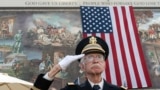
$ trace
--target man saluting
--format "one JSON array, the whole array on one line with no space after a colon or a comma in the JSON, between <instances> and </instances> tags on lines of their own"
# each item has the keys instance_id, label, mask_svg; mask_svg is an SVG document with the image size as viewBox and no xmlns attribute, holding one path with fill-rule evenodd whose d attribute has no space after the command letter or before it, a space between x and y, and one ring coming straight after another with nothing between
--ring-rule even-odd
<instances>
[{"instance_id":1,"label":"man saluting","mask_svg":"<svg viewBox=\"0 0 160 90\"><path fill-rule=\"evenodd\" d=\"M83 72L84 72L86 77L87 77L86 81L83 84L79 85L68 85L61 89L62 90L124 90L126 89L109 83L101 76L102 73L105 69L105 60L107 59L109 52L108 46L106 42L100 38L99 37L91 36L81 40L77 46L75 53L77 55L68 55L56 65L47 73L44 75L45 74L40 74L37 78L34 84L34 87L41 90L48 90L48 89L53 81L54 81L54 76L59 72L62 70L65 70L71 63L75 61L79 61L80 67Z\"/></svg>"}]
</instances>

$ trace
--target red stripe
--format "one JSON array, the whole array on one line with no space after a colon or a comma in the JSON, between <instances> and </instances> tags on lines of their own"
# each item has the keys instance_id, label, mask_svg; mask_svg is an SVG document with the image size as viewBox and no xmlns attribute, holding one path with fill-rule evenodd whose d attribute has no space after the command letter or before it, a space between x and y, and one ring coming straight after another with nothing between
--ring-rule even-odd
<instances>
[{"instance_id":1,"label":"red stripe","mask_svg":"<svg viewBox=\"0 0 160 90\"><path fill-rule=\"evenodd\" d=\"M108 58L107 57L106 64L106 71L105 69L106 73L106 78L108 82L111 82L111 76L110 72L111 72L109 68L110 68L110 66L108 62ZM106 41L105 38L105 34L103 33L101 33L101 38Z\"/></svg>"},{"instance_id":2,"label":"red stripe","mask_svg":"<svg viewBox=\"0 0 160 90\"><path fill-rule=\"evenodd\" d=\"M140 77L138 71L135 58L135 55L133 51L134 46L132 46L131 38L130 35L129 31L130 31L128 26L128 22L126 16L127 18L126 13L127 15L125 8L126 7L122 7L122 10L124 22L126 35L129 48L131 60L133 68L135 75L136 80L135 80L138 86L138 87L142 87L141 80L140 82ZM135 42L136 42L136 41L135 40Z\"/></svg>"},{"instance_id":3,"label":"red stripe","mask_svg":"<svg viewBox=\"0 0 160 90\"><path fill-rule=\"evenodd\" d=\"M110 40L112 53L113 57L112 56L113 59L115 70L116 77L117 85L121 86L122 85L120 76L121 76L120 72L119 68L120 70L119 66L118 61L116 48L115 44L115 40L113 34L114 32L110 34Z\"/></svg>"},{"instance_id":4,"label":"red stripe","mask_svg":"<svg viewBox=\"0 0 160 90\"><path fill-rule=\"evenodd\" d=\"M96 36L96 33L92 33L92 36Z\"/></svg>"},{"instance_id":5,"label":"red stripe","mask_svg":"<svg viewBox=\"0 0 160 90\"><path fill-rule=\"evenodd\" d=\"M109 82L111 82L111 79L109 66L108 59L106 61L106 67L105 71L106 75L106 80Z\"/></svg>"},{"instance_id":6,"label":"red stripe","mask_svg":"<svg viewBox=\"0 0 160 90\"><path fill-rule=\"evenodd\" d=\"M130 9L131 16L132 20L133 27L134 29L134 33L137 43L138 50L140 55L141 62L144 73L145 79L148 87L151 87L152 86L151 82L147 68L144 55L143 53L144 53L142 49L142 47L138 33L138 28L137 30L136 22L134 18L134 14L133 7L128 8Z\"/></svg>"},{"instance_id":7,"label":"red stripe","mask_svg":"<svg viewBox=\"0 0 160 90\"><path fill-rule=\"evenodd\" d=\"M123 41L121 33L121 28L119 18L118 11L116 7L114 7L115 18L116 22L117 30L119 38L120 47L119 47L121 50L122 58L124 66L125 72L127 79L127 83L128 87L132 87L131 83L131 79L129 78L131 78L129 74L129 70L127 66L128 66L126 59L127 61L126 56L126 54L125 53ZM120 77L119 76L119 78L120 78Z\"/></svg>"},{"instance_id":8,"label":"red stripe","mask_svg":"<svg viewBox=\"0 0 160 90\"><path fill-rule=\"evenodd\" d=\"M83 33L83 38L86 38L87 37L87 33Z\"/></svg>"}]
</instances>

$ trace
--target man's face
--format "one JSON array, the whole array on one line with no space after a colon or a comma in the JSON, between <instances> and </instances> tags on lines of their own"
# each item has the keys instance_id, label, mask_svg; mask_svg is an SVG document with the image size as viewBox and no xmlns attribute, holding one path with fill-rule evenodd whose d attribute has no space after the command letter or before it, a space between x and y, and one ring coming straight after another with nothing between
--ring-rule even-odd
<instances>
[{"instance_id":1,"label":"man's face","mask_svg":"<svg viewBox=\"0 0 160 90\"><path fill-rule=\"evenodd\" d=\"M87 74L96 74L94 75L98 74L101 74L105 69L105 63L104 56L102 54L98 53L93 53L85 55L81 62L81 69Z\"/></svg>"}]
</instances>

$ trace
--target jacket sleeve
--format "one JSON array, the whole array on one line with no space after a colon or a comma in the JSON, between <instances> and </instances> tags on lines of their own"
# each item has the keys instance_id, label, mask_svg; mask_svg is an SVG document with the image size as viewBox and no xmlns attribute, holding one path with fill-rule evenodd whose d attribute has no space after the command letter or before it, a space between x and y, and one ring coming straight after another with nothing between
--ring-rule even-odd
<instances>
[{"instance_id":1,"label":"jacket sleeve","mask_svg":"<svg viewBox=\"0 0 160 90\"><path fill-rule=\"evenodd\" d=\"M34 88L35 87L41 90L48 90L53 81L50 81L43 78L44 74L40 74L40 76L39 74L34 84Z\"/></svg>"}]
</instances>

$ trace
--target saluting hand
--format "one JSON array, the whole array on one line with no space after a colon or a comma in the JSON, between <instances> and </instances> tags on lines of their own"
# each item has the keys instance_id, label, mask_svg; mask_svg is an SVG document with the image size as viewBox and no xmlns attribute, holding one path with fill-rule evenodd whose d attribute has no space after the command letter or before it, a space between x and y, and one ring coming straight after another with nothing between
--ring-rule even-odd
<instances>
[{"instance_id":1,"label":"saluting hand","mask_svg":"<svg viewBox=\"0 0 160 90\"><path fill-rule=\"evenodd\" d=\"M83 56L84 58L84 54L79 54L81 55L68 55L63 58L59 63L60 66L62 70L66 70L67 67L73 62L77 60L82 58Z\"/></svg>"}]
</instances>

